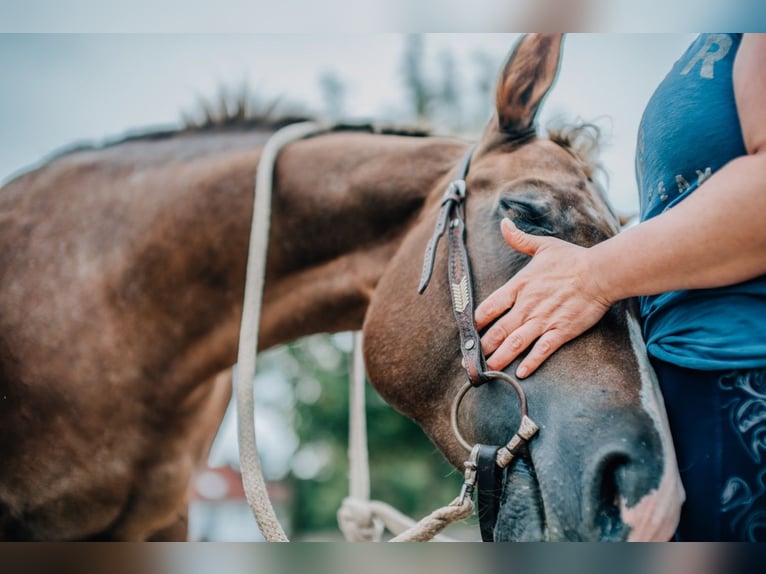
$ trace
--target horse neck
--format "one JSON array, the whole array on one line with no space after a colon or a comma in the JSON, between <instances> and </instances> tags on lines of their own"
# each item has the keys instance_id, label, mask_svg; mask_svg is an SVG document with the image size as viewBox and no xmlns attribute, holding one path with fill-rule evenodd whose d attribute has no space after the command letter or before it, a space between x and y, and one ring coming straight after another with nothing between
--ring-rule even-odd
<instances>
[{"instance_id":1,"label":"horse neck","mask_svg":"<svg viewBox=\"0 0 766 574\"><path fill-rule=\"evenodd\" d=\"M261 350L313 333L360 329L371 295L402 239L417 218L428 195L453 168L466 146L454 140L355 133L335 133L290 144L279 156L275 172L267 264L259 342ZM154 294L151 308L142 315L142 330L155 323L157 337L149 350L157 366L172 364L178 375L191 383L232 365L236 358L236 343L241 315L253 199L253 181L260 152L239 146L227 152L196 159L183 167L162 167L164 180L174 181L173 189L163 192L158 217L148 218L143 212L134 218L135 229L148 220L146 231L134 231L145 248L133 253L125 282L132 286L138 281L147 283L130 291ZM156 340L167 341L158 349Z\"/></svg>"},{"instance_id":2,"label":"horse neck","mask_svg":"<svg viewBox=\"0 0 766 574\"><path fill-rule=\"evenodd\" d=\"M293 144L284 151L277 166L261 333L262 346L267 347L311 333L358 329L377 283L403 237L419 214L425 200L438 181L452 169L464 146L458 142L428 138L339 133Z\"/></svg>"},{"instance_id":3,"label":"horse neck","mask_svg":"<svg viewBox=\"0 0 766 574\"><path fill-rule=\"evenodd\" d=\"M199 135L133 142L66 155L4 186L0 198L0 244L15 246L0 253L0 276L15 278L0 287L0 316L3 326L0 347L12 340L18 361L0 365L20 364L18 376L34 381L61 380L61 372L75 380L111 380L116 385L143 385L153 404L175 409L188 390L235 363L253 206L253 182L260 151L251 139L233 135ZM360 328L371 296L390 259L421 210L424 200L462 155L463 143L440 139L340 133L294 143L285 150L277 163L260 341L261 350L311 333ZM83 363L82 349L89 349L99 360Z\"/></svg>"}]
</instances>

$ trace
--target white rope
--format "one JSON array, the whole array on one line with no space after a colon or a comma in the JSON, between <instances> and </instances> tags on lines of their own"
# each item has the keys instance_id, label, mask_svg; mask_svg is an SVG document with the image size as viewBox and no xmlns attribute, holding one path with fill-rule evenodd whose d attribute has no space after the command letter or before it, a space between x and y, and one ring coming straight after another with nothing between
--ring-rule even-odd
<instances>
[{"instance_id":1,"label":"white rope","mask_svg":"<svg viewBox=\"0 0 766 574\"><path fill-rule=\"evenodd\" d=\"M452 523L470 517L473 511L473 505L469 498L470 508L463 505L453 511L454 500L450 506L438 509L420 521L416 522L389 504L376 500L363 500L350 497L344 499L338 513L338 522L347 542L380 542L384 528L396 535L390 542L419 541L455 542L457 540L438 533Z\"/></svg>"},{"instance_id":2,"label":"white rope","mask_svg":"<svg viewBox=\"0 0 766 574\"><path fill-rule=\"evenodd\" d=\"M385 527L396 536L392 541L425 541L433 539L440 541L451 541L451 539L437 533L452 522L466 518L473 510L473 504L468 510L463 506L455 510L452 505L436 511L417 523L387 503L370 499L370 487L369 460L367 442L365 402L365 373L363 357L362 333L354 332L350 379L349 422L349 497L344 499L337 513L338 524L346 540L352 542L380 542Z\"/></svg>"},{"instance_id":3,"label":"white rope","mask_svg":"<svg viewBox=\"0 0 766 574\"><path fill-rule=\"evenodd\" d=\"M368 499L370 495L370 485L369 462L366 426L365 383L365 370L363 354L363 336L361 332L354 332L353 337L353 348L351 364L351 377L349 411L349 456L350 478L350 496L359 499Z\"/></svg>"},{"instance_id":4,"label":"white rope","mask_svg":"<svg viewBox=\"0 0 766 574\"><path fill-rule=\"evenodd\" d=\"M452 523L466 519L474 512L474 505L470 496L459 496L448 505L438 509L422 519L416 524L392 539L392 542L424 542L436 539L454 541L437 535Z\"/></svg>"},{"instance_id":5,"label":"white rope","mask_svg":"<svg viewBox=\"0 0 766 574\"><path fill-rule=\"evenodd\" d=\"M267 541L289 541L278 521L268 495L258 455L255 433L253 384L255 373L263 289L265 274L271 207L271 198L274 170L279 151L291 142L327 131L328 127L322 124L307 122L290 125L277 131L264 146L259 162L256 178L254 205L246 275L245 291L239 341L236 386L239 452L244 491L259 527Z\"/></svg>"},{"instance_id":6,"label":"white rope","mask_svg":"<svg viewBox=\"0 0 766 574\"><path fill-rule=\"evenodd\" d=\"M375 514L370 507L370 482L368 449L367 445L365 395L365 372L363 356L363 338L361 332L354 332L349 381L349 444L348 448L349 470L349 497L344 499L337 513L339 527L348 542L379 542L382 538L384 523Z\"/></svg>"}]
</instances>

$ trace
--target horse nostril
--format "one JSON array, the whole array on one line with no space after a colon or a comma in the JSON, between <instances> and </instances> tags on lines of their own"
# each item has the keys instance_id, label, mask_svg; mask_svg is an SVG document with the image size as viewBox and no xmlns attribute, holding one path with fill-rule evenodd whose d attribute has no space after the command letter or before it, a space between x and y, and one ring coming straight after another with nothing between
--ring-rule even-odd
<instances>
[{"instance_id":1,"label":"horse nostril","mask_svg":"<svg viewBox=\"0 0 766 574\"><path fill-rule=\"evenodd\" d=\"M621 520L621 508L627 476L629 474L630 460L625 453L613 453L599 461L598 468L593 477L593 490L591 499L594 503L592 519L595 533L601 541L617 541L624 540L628 533L626 525Z\"/></svg>"}]
</instances>

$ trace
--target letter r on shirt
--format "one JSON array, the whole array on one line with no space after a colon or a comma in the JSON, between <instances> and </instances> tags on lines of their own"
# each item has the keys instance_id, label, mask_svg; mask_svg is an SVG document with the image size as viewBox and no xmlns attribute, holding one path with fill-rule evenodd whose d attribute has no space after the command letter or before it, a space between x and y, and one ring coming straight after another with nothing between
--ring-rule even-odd
<instances>
[{"instance_id":1,"label":"letter r on shirt","mask_svg":"<svg viewBox=\"0 0 766 574\"><path fill-rule=\"evenodd\" d=\"M714 64L725 57L731 48L732 42L731 38L725 34L710 34L702 47L688 62L681 71L681 75L687 75L701 60L700 77L707 79L714 79Z\"/></svg>"}]
</instances>

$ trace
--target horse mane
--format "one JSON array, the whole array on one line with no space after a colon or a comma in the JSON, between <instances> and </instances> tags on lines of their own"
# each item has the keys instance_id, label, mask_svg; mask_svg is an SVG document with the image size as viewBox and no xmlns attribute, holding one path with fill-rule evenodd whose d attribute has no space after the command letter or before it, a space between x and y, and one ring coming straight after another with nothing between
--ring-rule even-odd
<instances>
[{"instance_id":1,"label":"horse mane","mask_svg":"<svg viewBox=\"0 0 766 574\"><path fill-rule=\"evenodd\" d=\"M274 131L291 124L314 119L310 114L298 112L297 108L278 112L276 102L272 105L254 108L243 99L231 100L222 95L216 102L200 99L197 110L191 114L181 112L181 122L175 125L140 128L100 142L79 142L56 151L48 158L49 161L78 152L111 148L125 143L166 140L196 133L208 133L228 131L265 130Z\"/></svg>"},{"instance_id":2,"label":"horse mane","mask_svg":"<svg viewBox=\"0 0 766 574\"><path fill-rule=\"evenodd\" d=\"M199 98L196 109L191 112L181 112L181 124L174 126L141 128L98 143L88 142L79 142L56 151L48 157L48 161L77 152L110 148L124 143L165 140L181 136L196 134L260 130L275 131L288 125L305 121L317 121L317 115L306 111L302 106L276 98L266 102L250 95L246 89L234 94L221 88L216 98ZM601 145L601 130L597 125L587 122L566 123L557 119L546 127L548 138L565 149L576 158L587 176L592 179L597 173L604 173L603 167L597 158ZM434 136L435 131L425 123L409 124L389 122L339 122L334 125L334 131L365 131L379 134L418 137Z\"/></svg>"},{"instance_id":3,"label":"horse mane","mask_svg":"<svg viewBox=\"0 0 766 574\"><path fill-rule=\"evenodd\" d=\"M317 121L317 114L307 113L304 107L278 98L265 102L256 97L251 97L245 87L238 94L232 94L221 88L215 100L205 99L198 99L198 109L192 114L183 114L184 122L182 132L192 132L218 130L238 130L257 128L269 128L275 130L290 124L305 121ZM336 121L334 130L339 131L371 131L378 134L420 137L433 135L433 131L428 125L378 122L352 122Z\"/></svg>"},{"instance_id":4,"label":"horse mane","mask_svg":"<svg viewBox=\"0 0 766 574\"><path fill-rule=\"evenodd\" d=\"M166 127L153 127L143 128L122 134L115 138L108 138L100 142L77 142L54 152L45 159L51 161L67 155L83 151L91 151L109 148L126 143L149 141L159 141L187 135L255 130L274 131L291 124L307 121L318 121L317 115L306 111L303 107L296 104L285 104L278 97L266 103L249 96L245 89L234 96L222 89L216 98L199 98L196 109L191 112L182 112L180 124ZM418 124L405 124L367 121L369 122L335 122L334 131L366 131L379 134L421 137L433 135L433 131L429 126Z\"/></svg>"},{"instance_id":5,"label":"horse mane","mask_svg":"<svg viewBox=\"0 0 766 574\"><path fill-rule=\"evenodd\" d=\"M182 112L182 126L178 133L213 131L261 129L270 129L275 130L290 124L316 119L314 114L308 113L302 105L286 102L281 98L274 98L269 101L250 95L246 87L234 94L222 87L214 98L198 98L196 108L190 112Z\"/></svg>"}]
</instances>

